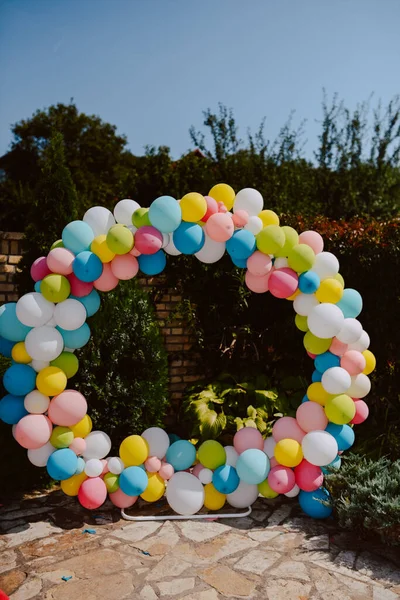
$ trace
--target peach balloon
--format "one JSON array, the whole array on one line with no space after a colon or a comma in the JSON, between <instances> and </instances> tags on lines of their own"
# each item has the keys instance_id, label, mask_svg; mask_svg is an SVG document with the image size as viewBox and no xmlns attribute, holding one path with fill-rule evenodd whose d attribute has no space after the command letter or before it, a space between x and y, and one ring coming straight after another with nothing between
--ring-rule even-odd
<instances>
[{"instance_id":1,"label":"peach balloon","mask_svg":"<svg viewBox=\"0 0 400 600\"><path fill-rule=\"evenodd\" d=\"M101 276L94 282L94 286L97 290L105 292L110 291L117 286L119 281L117 277L113 274L110 263L103 263L103 271Z\"/></svg>"},{"instance_id":2,"label":"peach balloon","mask_svg":"<svg viewBox=\"0 0 400 600\"><path fill-rule=\"evenodd\" d=\"M138 251L138 249L134 247L133 247L131 251L130 250L129 254L135 257L137 257L141 255L140 251Z\"/></svg>"},{"instance_id":3,"label":"peach balloon","mask_svg":"<svg viewBox=\"0 0 400 600\"><path fill-rule=\"evenodd\" d=\"M77 278L75 274L71 273L67 277L69 281L71 289L71 295L77 297L83 297L89 295L93 288L93 282L84 282Z\"/></svg>"},{"instance_id":4,"label":"peach balloon","mask_svg":"<svg viewBox=\"0 0 400 600\"><path fill-rule=\"evenodd\" d=\"M146 470L150 473L154 473L158 472L161 467L161 461L158 457L154 456L152 456L147 459L144 464Z\"/></svg>"},{"instance_id":5,"label":"peach balloon","mask_svg":"<svg viewBox=\"0 0 400 600\"><path fill-rule=\"evenodd\" d=\"M116 255L114 259L111 262L111 269L114 276L121 280L127 280L131 279L137 275L139 269L139 265L136 257L130 254L123 255Z\"/></svg>"},{"instance_id":6,"label":"peach balloon","mask_svg":"<svg viewBox=\"0 0 400 600\"><path fill-rule=\"evenodd\" d=\"M268 460L270 460L270 469L272 469L274 467L278 466L279 464L276 458L274 456Z\"/></svg>"},{"instance_id":7,"label":"peach balloon","mask_svg":"<svg viewBox=\"0 0 400 600\"><path fill-rule=\"evenodd\" d=\"M249 217L248 213L244 210L239 210L233 215L232 219L235 226L239 228L243 228L248 222Z\"/></svg>"},{"instance_id":8,"label":"peach balloon","mask_svg":"<svg viewBox=\"0 0 400 600\"><path fill-rule=\"evenodd\" d=\"M343 356L346 352L348 348L348 344L346 344L342 342L335 337L332 340L331 345L329 349L329 351L337 356Z\"/></svg>"},{"instance_id":9,"label":"peach balloon","mask_svg":"<svg viewBox=\"0 0 400 600\"><path fill-rule=\"evenodd\" d=\"M348 350L341 358L340 366L346 370L352 377L361 373L362 373L366 366L366 360L362 353L358 351L354 350Z\"/></svg>"},{"instance_id":10,"label":"peach balloon","mask_svg":"<svg viewBox=\"0 0 400 600\"><path fill-rule=\"evenodd\" d=\"M107 497L107 489L105 484L103 480L99 477L94 477L86 480L82 483L78 493L78 499L82 506L90 510L96 509L100 507L105 501Z\"/></svg>"},{"instance_id":11,"label":"peach balloon","mask_svg":"<svg viewBox=\"0 0 400 600\"><path fill-rule=\"evenodd\" d=\"M270 256L267 255L257 250L248 258L247 263L247 268L250 273L255 276L264 276L270 273L273 265Z\"/></svg>"},{"instance_id":12,"label":"peach balloon","mask_svg":"<svg viewBox=\"0 0 400 600\"><path fill-rule=\"evenodd\" d=\"M245 276L245 282L248 288L252 291L256 293L264 293L268 291L268 286L270 274L261 276L257 276L252 274L248 269Z\"/></svg>"},{"instance_id":13,"label":"peach balloon","mask_svg":"<svg viewBox=\"0 0 400 600\"><path fill-rule=\"evenodd\" d=\"M109 470L108 463L106 459L100 459L102 464L103 464L103 470L101 474L102 478L107 472L108 474Z\"/></svg>"},{"instance_id":14,"label":"peach balloon","mask_svg":"<svg viewBox=\"0 0 400 600\"><path fill-rule=\"evenodd\" d=\"M283 268L279 269L276 269L272 271L269 277L268 287L271 294L276 297L281 299L290 297L294 294L298 287L298 277L296 272L289 268Z\"/></svg>"},{"instance_id":15,"label":"peach balloon","mask_svg":"<svg viewBox=\"0 0 400 600\"><path fill-rule=\"evenodd\" d=\"M324 246L323 238L318 232L310 230L303 232L299 235L299 239L298 244L305 244L312 248L315 254L322 253Z\"/></svg>"},{"instance_id":16,"label":"peach balloon","mask_svg":"<svg viewBox=\"0 0 400 600\"><path fill-rule=\"evenodd\" d=\"M234 232L234 224L232 218L232 216L226 213L217 213L210 216L205 226L205 230L207 234L211 239L215 241L222 242L229 240L232 236Z\"/></svg>"},{"instance_id":17,"label":"peach balloon","mask_svg":"<svg viewBox=\"0 0 400 600\"><path fill-rule=\"evenodd\" d=\"M192 474L197 477L199 477L200 472L205 468L201 463L199 463L195 465L192 471Z\"/></svg>"},{"instance_id":18,"label":"peach balloon","mask_svg":"<svg viewBox=\"0 0 400 600\"><path fill-rule=\"evenodd\" d=\"M73 390L66 390L51 400L48 411L48 415L51 421L55 424L68 427L76 424L83 419L87 411L87 403L85 398L80 392Z\"/></svg>"},{"instance_id":19,"label":"peach balloon","mask_svg":"<svg viewBox=\"0 0 400 600\"><path fill-rule=\"evenodd\" d=\"M258 429L251 427L243 427L234 435L233 442L234 447L236 451L240 454L248 449L256 449L263 450L264 446L264 441L262 436Z\"/></svg>"},{"instance_id":20,"label":"peach balloon","mask_svg":"<svg viewBox=\"0 0 400 600\"><path fill-rule=\"evenodd\" d=\"M323 406L313 401L301 403L296 412L296 417L298 424L303 431L307 433L316 430L325 430L328 424L328 419L326 416Z\"/></svg>"},{"instance_id":21,"label":"peach balloon","mask_svg":"<svg viewBox=\"0 0 400 600\"><path fill-rule=\"evenodd\" d=\"M57 273L63 275L70 275L73 271L72 264L76 256L66 248L58 247L50 251L47 257L47 266L53 273Z\"/></svg>"},{"instance_id":22,"label":"peach balloon","mask_svg":"<svg viewBox=\"0 0 400 600\"><path fill-rule=\"evenodd\" d=\"M78 455L82 455L85 452L86 448L86 442L84 438L78 437L76 439L75 437L69 446L69 447L74 453Z\"/></svg>"},{"instance_id":23,"label":"peach balloon","mask_svg":"<svg viewBox=\"0 0 400 600\"><path fill-rule=\"evenodd\" d=\"M224 214L225 214L229 211L223 202L218 202L218 212Z\"/></svg>"},{"instance_id":24,"label":"peach balloon","mask_svg":"<svg viewBox=\"0 0 400 600\"><path fill-rule=\"evenodd\" d=\"M369 414L369 410L368 406L365 402L364 400L358 399L353 399L356 408L356 412L354 417L350 423L353 424L357 425L362 423L367 419Z\"/></svg>"},{"instance_id":25,"label":"peach balloon","mask_svg":"<svg viewBox=\"0 0 400 600\"><path fill-rule=\"evenodd\" d=\"M166 462L162 461L161 466L159 470L159 474L161 478L165 480L169 480L173 475L174 473L174 469L172 465Z\"/></svg>"},{"instance_id":26,"label":"peach balloon","mask_svg":"<svg viewBox=\"0 0 400 600\"><path fill-rule=\"evenodd\" d=\"M109 497L112 503L119 508L128 508L134 505L138 498L138 496L129 496L126 494L119 488L118 490L114 492L109 494Z\"/></svg>"},{"instance_id":27,"label":"peach balloon","mask_svg":"<svg viewBox=\"0 0 400 600\"><path fill-rule=\"evenodd\" d=\"M305 431L301 428L296 419L292 417L280 417L275 423L272 430L272 435L276 442L285 439L292 439L297 441L300 445L305 435Z\"/></svg>"},{"instance_id":28,"label":"peach balloon","mask_svg":"<svg viewBox=\"0 0 400 600\"><path fill-rule=\"evenodd\" d=\"M17 442L23 447L27 449L36 449L42 447L49 441L52 431L52 424L49 418L42 414L29 414L20 419L15 428L14 435Z\"/></svg>"}]
</instances>

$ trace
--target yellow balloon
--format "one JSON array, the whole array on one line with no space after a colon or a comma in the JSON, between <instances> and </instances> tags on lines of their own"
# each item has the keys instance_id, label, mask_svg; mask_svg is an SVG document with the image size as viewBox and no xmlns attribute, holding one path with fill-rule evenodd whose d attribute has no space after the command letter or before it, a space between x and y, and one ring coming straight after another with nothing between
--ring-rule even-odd
<instances>
[{"instance_id":1,"label":"yellow balloon","mask_svg":"<svg viewBox=\"0 0 400 600\"><path fill-rule=\"evenodd\" d=\"M32 359L26 350L25 343L21 341L21 342L16 343L13 347L11 352L12 358L15 362L23 364L27 364L31 362L33 360Z\"/></svg>"},{"instance_id":2,"label":"yellow balloon","mask_svg":"<svg viewBox=\"0 0 400 600\"><path fill-rule=\"evenodd\" d=\"M366 361L366 366L363 371L364 374L368 375L373 372L376 366L376 359L373 353L369 350L366 350L362 353Z\"/></svg>"},{"instance_id":3,"label":"yellow balloon","mask_svg":"<svg viewBox=\"0 0 400 600\"><path fill-rule=\"evenodd\" d=\"M311 333L309 330L305 335L303 340L304 346L309 353L317 355L322 354L327 351L330 347L332 342L332 338L320 338Z\"/></svg>"},{"instance_id":4,"label":"yellow balloon","mask_svg":"<svg viewBox=\"0 0 400 600\"><path fill-rule=\"evenodd\" d=\"M81 485L87 478L87 475L83 472L73 476L65 480L61 481L61 488L64 493L69 496L77 496Z\"/></svg>"},{"instance_id":5,"label":"yellow balloon","mask_svg":"<svg viewBox=\"0 0 400 600\"><path fill-rule=\"evenodd\" d=\"M182 211L182 220L188 222L195 222L199 221L203 218L207 211L207 204L205 198L200 193L192 192L187 194L182 198L180 202L180 206Z\"/></svg>"},{"instance_id":6,"label":"yellow balloon","mask_svg":"<svg viewBox=\"0 0 400 600\"><path fill-rule=\"evenodd\" d=\"M267 227L269 225L279 225L280 221L279 217L278 216L274 211L266 209L266 210L261 211L258 216L261 220L263 224L263 227Z\"/></svg>"},{"instance_id":7,"label":"yellow balloon","mask_svg":"<svg viewBox=\"0 0 400 600\"><path fill-rule=\"evenodd\" d=\"M286 298L286 300L288 300L293 301L301 292L299 288L292 294L292 295Z\"/></svg>"},{"instance_id":8,"label":"yellow balloon","mask_svg":"<svg viewBox=\"0 0 400 600\"><path fill-rule=\"evenodd\" d=\"M343 276L339 273L338 273L334 276L334 280L335 279L340 282L343 288L345 287L345 284Z\"/></svg>"},{"instance_id":9,"label":"yellow balloon","mask_svg":"<svg viewBox=\"0 0 400 600\"><path fill-rule=\"evenodd\" d=\"M92 421L89 415L85 415L81 421L80 421L76 424L72 426L70 426L71 431L74 433L74 437L77 437L84 438L91 432L92 428Z\"/></svg>"},{"instance_id":10,"label":"yellow balloon","mask_svg":"<svg viewBox=\"0 0 400 600\"><path fill-rule=\"evenodd\" d=\"M124 439L120 446L119 452L121 460L122 460L126 467L131 466L138 466L143 464L149 456L149 449L148 442L142 437L138 435L131 435Z\"/></svg>"},{"instance_id":11,"label":"yellow balloon","mask_svg":"<svg viewBox=\"0 0 400 600\"><path fill-rule=\"evenodd\" d=\"M309 400L317 403L323 406L330 400L333 396L326 391L323 386L321 382L315 382L310 385L307 390L307 396Z\"/></svg>"},{"instance_id":12,"label":"yellow balloon","mask_svg":"<svg viewBox=\"0 0 400 600\"><path fill-rule=\"evenodd\" d=\"M300 464L303 459L303 454L301 444L293 439L288 438L278 441L274 449L274 455L276 459L281 465L292 468Z\"/></svg>"},{"instance_id":13,"label":"yellow balloon","mask_svg":"<svg viewBox=\"0 0 400 600\"><path fill-rule=\"evenodd\" d=\"M146 489L141 495L142 499L148 502L154 502L160 499L163 495L165 491L165 482L158 473L147 473L148 477L148 484Z\"/></svg>"},{"instance_id":14,"label":"yellow balloon","mask_svg":"<svg viewBox=\"0 0 400 600\"><path fill-rule=\"evenodd\" d=\"M346 394L341 394L333 397L325 404L325 411L326 415L331 422L338 425L348 424L354 418L356 411L356 406L352 398Z\"/></svg>"},{"instance_id":15,"label":"yellow balloon","mask_svg":"<svg viewBox=\"0 0 400 600\"><path fill-rule=\"evenodd\" d=\"M111 251L107 244L106 239L106 235L102 234L94 238L91 244L91 251L100 258L102 263L106 263L110 262L115 257L115 253Z\"/></svg>"},{"instance_id":16,"label":"yellow balloon","mask_svg":"<svg viewBox=\"0 0 400 600\"><path fill-rule=\"evenodd\" d=\"M74 439L74 435L70 428L65 426L56 426L53 430L49 441L55 448L59 449L64 448L68 448Z\"/></svg>"},{"instance_id":17,"label":"yellow balloon","mask_svg":"<svg viewBox=\"0 0 400 600\"><path fill-rule=\"evenodd\" d=\"M212 187L208 194L209 196L213 198L218 202L222 202L226 207L229 211L233 207L235 196L235 192L232 187L224 183L220 183Z\"/></svg>"},{"instance_id":18,"label":"yellow balloon","mask_svg":"<svg viewBox=\"0 0 400 600\"><path fill-rule=\"evenodd\" d=\"M47 396L55 396L59 394L65 390L67 383L67 379L66 375L63 370L57 367L50 366L46 367L39 372L36 378L36 386L38 390L42 393Z\"/></svg>"},{"instance_id":19,"label":"yellow balloon","mask_svg":"<svg viewBox=\"0 0 400 600\"><path fill-rule=\"evenodd\" d=\"M320 303L331 303L335 304L342 298L344 290L341 284L337 279L333 278L327 278L322 281L318 289L315 294Z\"/></svg>"},{"instance_id":20,"label":"yellow balloon","mask_svg":"<svg viewBox=\"0 0 400 600\"><path fill-rule=\"evenodd\" d=\"M217 511L223 507L226 501L226 495L218 492L212 483L210 483L205 485L204 489L205 495L204 506L209 510Z\"/></svg>"},{"instance_id":21,"label":"yellow balloon","mask_svg":"<svg viewBox=\"0 0 400 600\"><path fill-rule=\"evenodd\" d=\"M273 491L268 482L268 478L266 480L259 484L258 487L259 493L264 497L270 499L276 498L279 494L280 493Z\"/></svg>"}]
</instances>

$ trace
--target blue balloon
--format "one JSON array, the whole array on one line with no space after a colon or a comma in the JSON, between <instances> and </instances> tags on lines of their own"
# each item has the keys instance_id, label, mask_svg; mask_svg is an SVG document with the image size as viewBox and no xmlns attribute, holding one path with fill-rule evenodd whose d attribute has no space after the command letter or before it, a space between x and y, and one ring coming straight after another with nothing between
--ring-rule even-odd
<instances>
[{"instance_id":1,"label":"blue balloon","mask_svg":"<svg viewBox=\"0 0 400 600\"><path fill-rule=\"evenodd\" d=\"M328 474L330 471L330 469L334 469L339 470L341 465L341 458L338 454L337 456L332 462L325 466L322 466L321 469L324 474Z\"/></svg>"},{"instance_id":2,"label":"blue balloon","mask_svg":"<svg viewBox=\"0 0 400 600\"><path fill-rule=\"evenodd\" d=\"M74 475L80 474L84 471L85 465L85 461L82 457L78 457L77 465Z\"/></svg>"},{"instance_id":3,"label":"blue balloon","mask_svg":"<svg viewBox=\"0 0 400 600\"><path fill-rule=\"evenodd\" d=\"M313 383L317 382L321 382L322 380L322 373L317 370L314 370L311 378Z\"/></svg>"},{"instance_id":4,"label":"blue balloon","mask_svg":"<svg viewBox=\"0 0 400 600\"><path fill-rule=\"evenodd\" d=\"M71 477L75 474L78 464L78 457L73 451L67 448L63 448L52 453L48 459L47 464L47 470L51 478L57 481L62 481Z\"/></svg>"},{"instance_id":5,"label":"blue balloon","mask_svg":"<svg viewBox=\"0 0 400 600\"><path fill-rule=\"evenodd\" d=\"M181 438L179 435L178 435L174 433L169 433L168 435L170 442L170 444L172 444L177 441L182 439Z\"/></svg>"},{"instance_id":6,"label":"blue balloon","mask_svg":"<svg viewBox=\"0 0 400 600\"><path fill-rule=\"evenodd\" d=\"M354 429L347 424L343 425L338 425L333 423L329 423L326 428L326 431L330 433L336 440L338 445L338 450L343 451L347 450L353 445L355 440L355 436Z\"/></svg>"},{"instance_id":7,"label":"blue balloon","mask_svg":"<svg viewBox=\"0 0 400 600\"><path fill-rule=\"evenodd\" d=\"M38 280L40 281L35 282L34 287L34 291L38 293L41 293L41 284L42 280Z\"/></svg>"},{"instance_id":8,"label":"blue balloon","mask_svg":"<svg viewBox=\"0 0 400 600\"><path fill-rule=\"evenodd\" d=\"M32 328L21 323L17 317L16 312L16 303L12 302L13 303L6 303L0 307L0 336L7 340L15 342L24 341L26 336Z\"/></svg>"},{"instance_id":9,"label":"blue balloon","mask_svg":"<svg viewBox=\"0 0 400 600\"><path fill-rule=\"evenodd\" d=\"M319 287L320 283L320 279L318 275L312 271L306 271L299 276L299 288L302 293L308 294L312 294L316 292Z\"/></svg>"},{"instance_id":10,"label":"blue balloon","mask_svg":"<svg viewBox=\"0 0 400 600\"><path fill-rule=\"evenodd\" d=\"M148 484L148 477L146 472L141 468L137 466L131 466L123 470L119 477L119 485L122 491L126 494L130 496L138 496L143 493L146 489Z\"/></svg>"},{"instance_id":11,"label":"blue balloon","mask_svg":"<svg viewBox=\"0 0 400 600\"><path fill-rule=\"evenodd\" d=\"M92 290L87 296L81 297L71 296L69 297L79 301L83 304L86 310L88 318L92 316L99 310L101 302L100 296L96 289L92 289Z\"/></svg>"},{"instance_id":12,"label":"blue balloon","mask_svg":"<svg viewBox=\"0 0 400 600\"><path fill-rule=\"evenodd\" d=\"M9 394L0 399L0 419L9 425L13 425L19 422L20 419L28 414L24 406L24 397L17 396Z\"/></svg>"},{"instance_id":13,"label":"blue balloon","mask_svg":"<svg viewBox=\"0 0 400 600\"><path fill-rule=\"evenodd\" d=\"M36 380L37 374L35 370L28 365L22 364L14 364L5 371L3 378L3 384L6 390L11 394L17 396L24 396L34 390L36 386Z\"/></svg>"},{"instance_id":14,"label":"blue balloon","mask_svg":"<svg viewBox=\"0 0 400 600\"><path fill-rule=\"evenodd\" d=\"M330 493L324 488L320 488L312 492L306 492L301 490L298 497L301 508L310 517L318 519L324 519L328 517L332 514L332 507L330 501Z\"/></svg>"},{"instance_id":15,"label":"blue balloon","mask_svg":"<svg viewBox=\"0 0 400 600\"><path fill-rule=\"evenodd\" d=\"M166 258L165 254L162 249L151 255L141 255L138 257L139 267L142 272L147 275L152 276L160 274L164 269L166 265Z\"/></svg>"},{"instance_id":16,"label":"blue balloon","mask_svg":"<svg viewBox=\"0 0 400 600\"><path fill-rule=\"evenodd\" d=\"M88 250L94 238L94 233L90 226L85 221L77 220L68 224L62 231L62 241L65 248L66 248L75 254Z\"/></svg>"},{"instance_id":17,"label":"blue balloon","mask_svg":"<svg viewBox=\"0 0 400 600\"><path fill-rule=\"evenodd\" d=\"M182 222L182 215L180 206L176 199L170 196L161 196L153 201L149 209L148 217L152 225L161 232L166 233L170 233L176 230Z\"/></svg>"},{"instance_id":18,"label":"blue balloon","mask_svg":"<svg viewBox=\"0 0 400 600\"><path fill-rule=\"evenodd\" d=\"M254 252L256 248L256 241L255 237L251 232L244 229L240 229L235 231L233 235L226 243L226 249L230 256L236 259L241 260L247 260Z\"/></svg>"},{"instance_id":19,"label":"blue balloon","mask_svg":"<svg viewBox=\"0 0 400 600\"><path fill-rule=\"evenodd\" d=\"M212 482L217 491L223 494L227 494L231 493L235 491L239 485L240 481L239 477L235 468L229 465L222 465L215 470L212 478Z\"/></svg>"},{"instance_id":20,"label":"blue balloon","mask_svg":"<svg viewBox=\"0 0 400 600\"><path fill-rule=\"evenodd\" d=\"M309 399L307 395L304 395L302 399L301 403L304 403L309 401Z\"/></svg>"},{"instance_id":21,"label":"blue balloon","mask_svg":"<svg viewBox=\"0 0 400 600\"><path fill-rule=\"evenodd\" d=\"M344 289L343 295L339 302L335 305L342 310L345 318L356 318L360 314L362 310L363 304L362 298L358 291L351 288L346 288L348 289Z\"/></svg>"},{"instance_id":22,"label":"blue balloon","mask_svg":"<svg viewBox=\"0 0 400 600\"><path fill-rule=\"evenodd\" d=\"M77 349L81 348L86 345L90 338L91 333L88 324L84 323L81 327L72 331L63 329L59 327L56 327L62 335L64 342L65 347L73 349Z\"/></svg>"},{"instance_id":23,"label":"blue balloon","mask_svg":"<svg viewBox=\"0 0 400 600\"><path fill-rule=\"evenodd\" d=\"M321 373L324 373L328 368L340 366L340 358L328 351L317 356L314 361L315 369Z\"/></svg>"},{"instance_id":24,"label":"blue balloon","mask_svg":"<svg viewBox=\"0 0 400 600\"><path fill-rule=\"evenodd\" d=\"M11 353L12 349L15 344L15 342L6 339L0 336L0 354L6 357L7 358L11 358Z\"/></svg>"},{"instance_id":25,"label":"blue balloon","mask_svg":"<svg viewBox=\"0 0 400 600\"><path fill-rule=\"evenodd\" d=\"M173 242L177 250L183 254L190 255L194 254L199 251L203 247L205 240L205 235L201 226L197 224L188 222L182 222L174 232L172 238L173 238Z\"/></svg>"},{"instance_id":26,"label":"blue balloon","mask_svg":"<svg viewBox=\"0 0 400 600\"><path fill-rule=\"evenodd\" d=\"M236 465L236 470L240 479L246 483L251 484L260 484L266 479L270 470L270 464L269 459L263 451L258 449L247 449L239 455Z\"/></svg>"},{"instance_id":27,"label":"blue balloon","mask_svg":"<svg viewBox=\"0 0 400 600\"><path fill-rule=\"evenodd\" d=\"M232 263L237 267L243 269L247 268L247 259L238 259L232 256L231 257Z\"/></svg>"},{"instance_id":28,"label":"blue balloon","mask_svg":"<svg viewBox=\"0 0 400 600\"><path fill-rule=\"evenodd\" d=\"M84 282L92 282L97 280L101 275L103 271L103 265L99 257L91 251L81 251L75 258L72 264L73 271L78 279Z\"/></svg>"},{"instance_id":29,"label":"blue balloon","mask_svg":"<svg viewBox=\"0 0 400 600\"><path fill-rule=\"evenodd\" d=\"M192 466L195 461L196 457L196 450L193 444L186 440L178 440L169 446L166 455L166 462L170 463L174 467L175 471L182 471L187 469Z\"/></svg>"}]
</instances>

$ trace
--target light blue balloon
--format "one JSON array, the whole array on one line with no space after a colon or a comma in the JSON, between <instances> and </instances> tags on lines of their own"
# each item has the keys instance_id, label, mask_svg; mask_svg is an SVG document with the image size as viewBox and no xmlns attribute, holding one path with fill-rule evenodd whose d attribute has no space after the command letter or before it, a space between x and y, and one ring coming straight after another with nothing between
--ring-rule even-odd
<instances>
[{"instance_id":1,"label":"light blue balloon","mask_svg":"<svg viewBox=\"0 0 400 600\"><path fill-rule=\"evenodd\" d=\"M196 457L196 450L193 444L186 440L178 440L170 445L167 451L166 458L166 462L170 463L174 467L175 471L182 471L187 469L192 466L195 461Z\"/></svg>"},{"instance_id":2,"label":"light blue balloon","mask_svg":"<svg viewBox=\"0 0 400 600\"><path fill-rule=\"evenodd\" d=\"M180 206L176 199L170 196L161 196L152 202L148 214L151 224L161 232L166 233L172 233L178 228L182 220L182 215Z\"/></svg>"},{"instance_id":3,"label":"light blue balloon","mask_svg":"<svg viewBox=\"0 0 400 600\"><path fill-rule=\"evenodd\" d=\"M331 469L339 470L341 465L341 458L338 454L337 456L332 462L325 466L322 466L321 469L324 474L328 474L330 472L330 468Z\"/></svg>"},{"instance_id":4,"label":"light blue balloon","mask_svg":"<svg viewBox=\"0 0 400 600\"><path fill-rule=\"evenodd\" d=\"M119 477L119 486L123 492L129 496L138 496L143 493L146 489L148 484L148 478L147 474L144 469L137 466L131 466L123 470Z\"/></svg>"},{"instance_id":5,"label":"light blue balloon","mask_svg":"<svg viewBox=\"0 0 400 600\"><path fill-rule=\"evenodd\" d=\"M16 396L9 393L0 400L0 419L9 425L13 425L19 422L20 419L28 414L28 412L24 406L24 401L25 397Z\"/></svg>"},{"instance_id":6,"label":"light blue balloon","mask_svg":"<svg viewBox=\"0 0 400 600\"><path fill-rule=\"evenodd\" d=\"M314 370L311 378L313 383L317 382L321 382L322 380L322 373L317 370Z\"/></svg>"},{"instance_id":7,"label":"light blue balloon","mask_svg":"<svg viewBox=\"0 0 400 600\"><path fill-rule=\"evenodd\" d=\"M76 475L80 474L84 471L85 465L85 461L82 457L78 457L77 466L74 474Z\"/></svg>"},{"instance_id":8,"label":"light blue balloon","mask_svg":"<svg viewBox=\"0 0 400 600\"><path fill-rule=\"evenodd\" d=\"M353 445L355 440L355 436L354 429L347 424L343 425L338 425L333 423L329 423L326 428L326 431L330 433L336 440L338 445L338 450L343 451L347 450Z\"/></svg>"},{"instance_id":9,"label":"light blue balloon","mask_svg":"<svg viewBox=\"0 0 400 600\"><path fill-rule=\"evenodd\" d=\"M340 366L340 358L332 353L328 351L317 356L314 361L315 369L321 373L323 373L328 369L334 367Z\"/></svg>"},{"instance_id":10,"label":"light blue balloon","mask_svg":"<svg viewBox=\"0 0 400 600\"><path fill-rule=\"evenodd\" d=\"M216 490L223 494L227 494L231 493L235 491L239 485L240 481L239 477L235 468L229 465L222 465L215 470L212 478L212 482Z\"/></svg>"},{"instance_id":11,"label":"light blue balloon","mask_svg":"<svg viewBox=\"0 0 400 600\"><path fill-rule=\"evenodd\" d=\"M320 279L318 275L312 271L306 271L299 276L299 288L302 293L308 294L312 294L316 292L319 287L320 283Z\"/></svg>"},{"instance_id":12,"label":"light blue balloon","mask_svg":"<svg viewBox=\"0 0 400 600\"><path fill-rule=\"evenodd\" d=\"M86 345L90 338L91 333L88 325L89 324L85 323L77 329L71 331L67 330L57 327L63 338L65 347L73 349L77 349L81 348Z\"/></svg>"},{"instance_id":13,"label":"light blue balloon","mask_svg":"<svg viewBox=\"0 0 400 600\"><path fill-rule=\"evenodd\" d=\"M342 310L345 318L356 318L360 314L362 310L363 304L362 298L358 291L351 288L345 288L343 294L343 295L339 302L335 305Z\"/></svg>"},{"instance_id":14,"label":"light blue balloon","mask_svg":"<svg viewBox=\"0 0 400 600\"><path fill-rule=\"evenodd\" d=\"M74 452L66 447L55 451L49 456L46 467L51 478L57 481L62 481L71 477L75 474L78 464L78 458Z\"/></svg>"},{"instance_id":15,"label":"light blue balloon","mask_svg":"<svg viewBox=\"0 0 400 600\"><path fill-rule=\"evenodd\" d=\"M92 289L92 290L87 296L81 297L71 296L69 297L75 299L83 304L86 310L88 318L92 316L99 310L101 302L100 296L96 289Z\"/></svg>"},{"instance_id":16,"label":"light blue balloon","mask_svg":"<svg viewBox=\"0 0 400 600\"><path fill-rule=\"evenodd\" d=\"M237 267L242 269L247 268L247 259L238 259L232 256L231 257L232 263Z\"/></svg>"},{"instance_id":17,"label":"light blue balloon","mask_svg":"<svg viewBox=\"0 0 400 600\"><path fill-rule=\"evenodd\" d=\"M0 307L0 336L7 340L15 342L24 341L26 336L32 328L21 323L17 317L16 312L16 302L6 303Z\"/></svg>"},{"instance_id":18,"label":"light blue balloon","mask_svg":"<svg viewBox=\"0 0 400 600\"><path fill-rule=\"evenodd\" d=\"M41 293L41 289L40 288L42 280L37 281L34 285L34 291L38 293Z\"/></svg>"},{"instance_id":19,"label":"light blue balloon","mask_svg":"<svg viewBox=\"0 0 400 600\"><path fill-rule=\"evenodd\" d=\"M143 255L143 254L138 257L139 267L142 272L147 275L152 276L160 274L164 269L166 265L166 258L165 254L161 249L155 253L151 255Z\"/></svg>"},{"instance_id":20,"label":"light blue balloon","mask_svg":"<svg viewBox=\"0 0 400 600\"><path fill-rule=\"evenodd\" d=\"M300 403L304 403L309 401L309 399L307 395L304 395L302 399L302 402Z\"/></svg>"},{"instance_id":21,"label":"light blue balloon","mask_svg":"<svg viewBox=\"0 0 400 600\"><path fill-rule=\"evenodd\" d=\"M5 372L3 378L3 384L6 391L15 396L24 396L34 390L36 386L36 378L37 374L35 370L28 365L16 363L9 367Z\"/></svg>"},{"instance_id":22,"label":"light blue balloon","mask_svg":"<svg viewBox=\"0 0 400 600\"><path fill-rule=\"evenodd\" d=\"M97 280L101 275L103 271L103 265L99 257L91 251L83 251L77 255L72 264L73 271L78 279L84 282L92 282Z\"/></svg>"},{"instance_id":23,"label":"light blue balloon","mask_svg":"<svg viewBox=\"0 0 400 600\"><path fill-rule=\"evenodd\" d=\"M182 438L178 435L174 433L169 433L168 436L171 444L181 439Z\"/></svg>"},{"instance_id":24,"label":"light blue balloon","mask_svg":"<svg viewBox=\"0 0 400 600\"><path fill-rule=\"evenodd\" d=\"M251 232L244 229L240 229L235 231L233 235L226 243L226 249L230 256L238 260L247 260L254 252L256 248L256 241L255 237Z\"/></svg>"},{"instance_id":25,"label":"light blue balloon","mask_svg":"<svg viewBox=\"0 0 400 600\"><path fill-rule=\"evenodd\" d=\"M247 449L239 455L236 465L236 470L240 480L244 481L245 483L258 485L266 479L270 470L270 464L269 459L263 451L258 449Z\"/></svg>"},{"instance_id":26,"label":"light blue balloon","mask_svg":"<svg viewBox=\"0 0 400 600\"><path fill-rule=\"evenodd\" d=\"M94 233L90 226L85 221L77 220L70 223L63 229L62 236L62 241L65 248L66 248L75 254L88 250L94 238Z\"/></svg>"},{"instance_id":27,"label":"light blue balloon","mask_svg":"<svg viewBox=\"0 0 400 600\"><path fill-rule=\"evenodd\" d=\"M197 224L188 222L182 222L173 234L173 242L177 250L181 252L182 254L191 255L201 250L205 241L205 235L201 226Z\"/></svg>"},{"instance_id":28,"label":"light blue balloon","mask_svg":"<svg viewBox=\"0 0 400 600\"><path fill-rule=\"evenodd\" d=\"M11 358L11 353L12 349L15 344L15 342L6 339L0 336L0 354L6 357L7 358Z\"/></svg>"},{"instance_id":29,"label":"light blue balloon","mask_svg":"<svg viewBox=\"0 0 400 600\"><path fill-rule=\"evenodd\" d=\"M312 492L306 492L301 490L298 497L301 508L310 517L318 519L324 519L328 517L332 514L332 509L329 492L324 488L320 488Z\"/></svg>"}]
</instances>

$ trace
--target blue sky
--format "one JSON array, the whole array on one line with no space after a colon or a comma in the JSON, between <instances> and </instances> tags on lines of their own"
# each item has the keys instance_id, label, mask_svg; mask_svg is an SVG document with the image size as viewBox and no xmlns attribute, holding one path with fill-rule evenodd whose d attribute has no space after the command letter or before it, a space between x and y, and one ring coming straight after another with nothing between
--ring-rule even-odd
<instances>
[{"instance_id":1,"label":"blue sky","mask_svg":"<svg viewBox=\"0 0 400 600\"><path fill-rule=\"evenodd\" d=\"M273 138L293 108L296 122L306 119L307 155L315 148L323 86L331 96L336 91L351 109L373 93L385 103L399 91L400 39L400 0L0 0L0 155L6 151L11 140L10 124L31 115L34 110L73 98L81 111L97 115L118 126L118 131L127 135L130 149L140 155L146 144L169 145L175 158L191 147L188 131L190 125L202 126L202 111L208 107L215 109L220 101L233 109L243 137L248 126L256 130L263 117L267 116L267 134Z\"/></svg>"}]
</instances>

